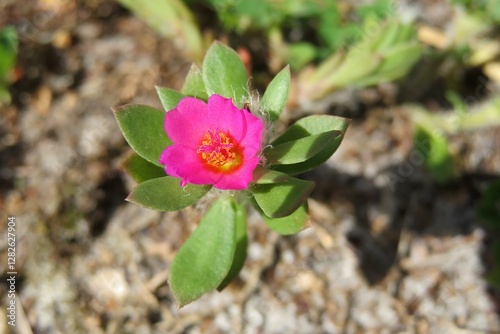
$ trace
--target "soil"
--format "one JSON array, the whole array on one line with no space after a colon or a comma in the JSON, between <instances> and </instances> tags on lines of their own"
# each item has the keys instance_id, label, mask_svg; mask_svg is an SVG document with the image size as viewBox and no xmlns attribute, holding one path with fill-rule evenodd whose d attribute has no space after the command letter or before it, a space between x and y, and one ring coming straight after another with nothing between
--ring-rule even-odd
<instances>
[{"instance_id":1,"label":"soil","mask_svg":"<svg viewBox=\"0 0 500 334\"><path fill-rule=\"evenodd\" d=\"M172 43L158 36L152 29L111 0L45 1L4 0L0 5L0 26L11 23L19 29L20 43L16 81L11 88L13 103L0 111L0 216L4 223L9 215L16 218L16 292L18 297L17 328L18 333L432 333L500 333L498 291L486 282L496 241L491 230L485 228L475 213L485 187L500 176L500 126L455 134L449 139L461 159L455 179L444 184L436 182L423 164L414 155L410 100L428 106L440 106L436 91L405 95L402 85L389 84L367 89L338 91L326 112L354 118L342 144L328 164L301 176L317 183L310 202L311 227L296 235L283 237L269 230L255 211L249 214L249 256L239 278L220 293L214 292L179 310L175 304L167 282L169 266L178 249L195 228L211 196L192 207L175 213L157 213L123 201L135 183L120 169L120 162L129 151L110 108L128 103L141 103L161 108L153 86L158 85L179 89L191 64ZM0 334L13 329L5 322L8 284L1 285ZM0 266L3 272L2 283L7 280L7 239L0 240ZM283 119L295 119L305 111L290 106ZM426 1L421 15L440 1ZM498 94L498 88L489 87L490 96ZM7 224L1 223L2 235L6 235Z\"/></svg>"}]
</instances>

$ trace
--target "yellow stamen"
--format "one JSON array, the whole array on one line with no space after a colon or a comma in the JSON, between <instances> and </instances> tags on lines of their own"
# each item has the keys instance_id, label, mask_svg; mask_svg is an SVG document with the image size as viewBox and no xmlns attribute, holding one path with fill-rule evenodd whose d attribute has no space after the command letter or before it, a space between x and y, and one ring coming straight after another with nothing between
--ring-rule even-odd
<instances>
[{"instance_id":1,"label":"yellow stamen","mask_svg":"<svg viewBox=\"0 0 500 334\"><path fill-rule=\"evenodd\" d=\"M231 136L223 132L209 130L204 136L201 141L200 147L198 148L197 152L207 165L221 171L230 171L240 166L242 161L242 156L240 148L235 143Z\"/></svg>"}]
</instances>

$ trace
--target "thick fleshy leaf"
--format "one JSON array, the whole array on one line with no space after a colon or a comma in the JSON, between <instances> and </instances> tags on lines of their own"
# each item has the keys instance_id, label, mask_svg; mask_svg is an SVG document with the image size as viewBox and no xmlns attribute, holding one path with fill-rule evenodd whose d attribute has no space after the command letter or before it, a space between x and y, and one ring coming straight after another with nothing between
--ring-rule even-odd
<instances>
[{"instance_id":1,"label":"thick fleshy leaf","mask_svg":"<svg viewBox=\"0 0 500 334\"><path fill-rule=\"evenodd\" d=\"M196 229L178 252L171 266L169 283L178 306L181 307L199 298L204 294L217 288L227 275L231 267L235 250L236 210L233 202L225 197L216 201L208 211Z\"/></svg>"},{"instance_id":2,"label":"thick fleshy leaf","mask_svg":"<svg viewBox=\"0 0 500 334\"><path fill-rule=\"evenodd\" d=\"M387 23L387 24L379 34L378 38L371 42L371 48L369 48L373 51L377 51L376 50L380 52L388 48L397 43L398 37L401 33L404 28L398 21L394 20Z\"/></svg>"},{"instance_id":3,"label":"thick fleshy leaf","mask_svg":"<svg viewBox=\"0 0 500 334\"><path fill-rule=\"evenodd\" d=\"M272 145L276 145L313 135L335 130L343 132L347 129L350 119L336 116L326 115L313 115L302 118L293 124L281 135L272 141Z\"/></svg>"},{"instance_id":4,"label":"thick fleshy leaf","mask_svg":"<svg viewBox=\"0 0 500 334\"><path fill-rule=\"evenodd\" d=\"M287 182L291 178L289 175L262 167L261 166L257 166L253 173L252 178L252 183L261 184L268 184L283 183Z\"/></svg>"},{"instance_id":5,"label":"thick fleshy leaf","mask_svg":"<svg viewBox=\"0 0 500 334\"><path fill-rule=\"evenodd\" d=\"M263 113L269 117L269 120L273 122L277 121L286 104L288 98L290 86L290 70L288 65L283 70L278 73L268 86L263 96L261 104L261 109Z\"/></svg>"},{"instance_id":6,"label":"thick fleshy leaf","mask_svg":"<svg viewBox=\"0 0 500 334\"><path fill-rule=\"evenodd\" d=\"M184 96L183 94L175 90L163 87L156 86L157 93L164 108L167 112L173 109L177 106L179 102Z\"/></svg>"},{"instance_id":7,"label":"thick fleshy leaf","mask_svg":"<svg viewBox=\"0 0 500 334\"><path fill-rule=\"evenodd\" d=\"M342 132L335 130L309 136L270 147L267 148L264 152L264 156L266 157L266 161L272 165L279 164L295 164L306 161L313 157L326 148L327 148L329 143L342 136Z\"/></svg>"},{"instance_id":8,"label":"thick fleshy leaf","mask_svg":"<svg viewBox=\"0 0 500 334\"><path fill-rule=\"evenodd\" d=\"M193 97L207 101L208 99L208 95L206 92L202 74L201 70L196 64L192 64L191 68L187 75L183 86L181 91L184 95Z\"/></svg>"},{"instance_id":9,"label":"thick fleshy leaf","mask_svg":"<svg viewBox=\"0 0 500 334\"><path fill-rule=\"evenodd\" d=\"M247 224L246 219L247 217L245 207L241 205L235 203L236 224L235 239L235 248L233 260L231 267L228 273L221 284L217 288L218 291L222 291L233 279L237 277L243 266L247 256L248 237L247 234Z\"/></svg>"},{"instance_id":10,"label":"thick fleshy leaf","mask_svg":"<svg viewBox=\"0 0 500 334\"><path fill-rule=\"evenodd\" d=\"M271 184L254 184L248 189L253 193L255 201L262 210L265 215L272 218L278 218L287 216L294 212L308 198L314 187L314 182L289 177L286 182Z\"/></svg>"},{"instance_id":11,"label":"thick fleshy leaf","mask_svg":"<svg viewBox=\"0 0 500 334\"><path fill-rule=\"evenodd\" d=\"M381 60L373 56L373 53L365 52L360 52L356 49L352 49L346 56L344 61L338 68L325 79L325 84L336 87L343 87L357 83L355 82L371 74L380 66Z\"/></svg>"},{"instance_id":12,"label":"thick fleshy leaf","mask_svg":"<svg viewBox=\"0 0 500 334\"><path fill-rule=\"evenodd\" d=\"M141 157L137 153L133 152L122 161L121 166L137 183L141 183L148 180L152 179L166 176L165 170L149 162Z\"/></svg>"},{"instance_id":13,"label":"thick fleshy leaf","mask_svg":"<svg viewBox=\"0 0 500 334\"><path fill-rule=\"evenodd\" d=\"M397 45L380 55L384 58L384 61L378 69L371 75L360 79L354 84L359 87L372 85L384 82L389 82L405 75L409 70L421 57L423 50L422 46L417 43L407 43L405 44Z\"/></svg>"},{"instance_id":14,"label":"thick fleshy leaf","mask_svg":"<svg viewBox=\"0 0 500 334\"><path fill-rule=\"evenodd\" d=\"M183 188L181 188L179 179L168 176L159 178L151 179L142 183L135 187L127 198L127 200L138 205L154 210L161 211L176 211L186 207L196 202L210 190L211 186L202 186L189 184Z\"/></svg>"},{"instance_id":15,"label":"thick fleshy leaf","mask_svg":"<svg viewBox=\"0 0 500 334\"><path fill-rule=\"evenodd\" d=\"M264 221L269 228L283 235L295 234L301 231L309 226L309 221L308 208L307 201L298 208L298 209L288 216L280 218L272 218L262 215Z\"/></svg>"},{"instance_id":16,"label":"thick fleshy leaf","mask_svg":"<svg viewBox=\"0 0 500 334\"><path fill-rule=\"evenodd\" d=\"M271 143L275 147L282 144L303 138L320 134L332 131L340 131L340 135L335 136L333 139L327 142L326 146L321 149L320 152L303 162L293 164L281 165L276 165L272 167L273 169L292 175L304 172L314 168L322 164L332 156L339 146L344 136L350 120L345 118L335 116L323 115L315 115L303 118L290 126L284 133Z\"/></svg>"},{"instance_id":17,"label":"thick fleshy leaf","mask_svg":"<svg viewBox=\"0 0 500 334\"><path fill-rule=\"evenodd\" d=\"M114 110L116 119L126 140L135 152L148 161L160 167L164 167L158 161L163 150L172 143L167 136L164 130L164 121L165 113L157 109L148 106L138 105L127 105Z\"/></svg>"},{"instance_id":18,"label":"thick fleshy leaf","mask_svg":"<svg viewBox=\"0 0 500 334\"><path fill-rule=\"evenodd\" d=\"M242 108L248 96L248 79L246 70L239 56L235 51L219 42L214 42L207 52L203 62L202 70L206 91L208 95L217 94L227 98L231 98L237 107Z\"/></svg>"}]
</instances>

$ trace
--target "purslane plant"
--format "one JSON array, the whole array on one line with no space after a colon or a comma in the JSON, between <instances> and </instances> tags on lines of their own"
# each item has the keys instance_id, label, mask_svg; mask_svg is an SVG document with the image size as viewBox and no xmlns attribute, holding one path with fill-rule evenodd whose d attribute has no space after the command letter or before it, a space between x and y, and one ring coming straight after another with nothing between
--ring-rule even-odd
<instances>
[{"instance_id":1,"label":"purslane plant","mask_svg":"<svg viewBox=\"0 0 500 334\"><path fill-rule=\"evenodd\" d=\"M123 168L138 183L126 200L157 211L177 211L195 203L213 188L218 197L209 208L196 229L179 250L170 268L169 285L180 308L214 289L221 290L237 276L245 262L247 243L246 210L249 203L258 211L269 228L283 235L298 233L309 225L307 199L314 187L313 182L291 177L321 165L338 149L349 123L349 119L325 115L308 116L299 120L274 140L272 126L276 123L288 99L290 80L289 67L284 68L271 82L257 107L250 102L247 73L241 60L233 50L216 41L206 53L201 69L193 64L181 92L157 86L159 98L166 112L144 105L126 105L115 110L116 118L126 140L134 152L123 161ZM243 192L246 196L237 196L237 192Z\"/></svg>"}]
</instances>

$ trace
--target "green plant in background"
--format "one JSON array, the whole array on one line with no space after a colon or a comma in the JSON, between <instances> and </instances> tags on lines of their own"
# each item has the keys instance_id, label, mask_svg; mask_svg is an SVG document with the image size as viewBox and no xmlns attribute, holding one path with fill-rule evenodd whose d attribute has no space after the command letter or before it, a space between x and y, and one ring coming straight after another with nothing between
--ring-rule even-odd
<instances>
[{"instance_id":1,"label":"green plant in background","mask_svg":"<svg viewBox=\"0 0 500 334\"><path fill-rule=\"evenodd\" d=\"M458 165L459 156L451 148L448 139L450 135L488 127L500 125L500 97L493 98L476 106L470 111L464 102L455 93L448 93L448 98L454 106L453 112L441 113L434 113L417 106L411 108L410 116L415 130L414 134L415 146L420 149L424 156L426 165L433 177L439 182L444 182L448 181L459 174Z\"/></svg>"},{"instance_id":2,"label":"green plant in background","mask_svg":"<svg viewBox=\"0 0 500 334\"><path fill-rule=\"evenodd\" d=\"M500 23L500 3L496 0L452 0L452 3L458 5L462 6L470 12L474 14L483 18L483 21L490 23Z\"/></svg>"},{"instance_id":3,"label":"green plant in background","mask_svg":"<svg viewBox=\"0 0 500 334\"><path fill-rule=\"evenodd\" d=\"M428 124L417 119L414 123L415 130L414 137L414 142L416 147L419 148L424 157L425 164L429 171L436 181L443 183L450 180L456 173L453 157L449 147L449 143L446 134L441 131L431 124Z\"/></svg>"},{"instance_id":4,"label":"green plant in background","mask_svg":"<svg viewBox=\"0 0 500 334\"><path fill-rule=\"evenodd\" d=\"M432 65L433 69L428 75L432 75L437 66L442 76L446 78L448 87L452 87L458 90L465 82L454 79L463 75L465 71L481 67L484 74L491 79L496 81L500 81L500 73L498 69L500 66L498 59L500 55L500 45L497 38L498 34L498 25L492 17L494 11L485 11L483 12L466 8L463 1L456 1L454 16L451 26L447 33L442 32L435 30L436 34L441 35L441 40L434 45L437 49L430 53L429 59L435 61ZM500 3L495 1L497 10L500 10ZM426 73L425 68L422 73Z\"/></svg>"},{"instance_id":5,"label":"green plant in background","mask_svg":"<svg viewBox=\"0 0 500 334\"><path fill-rule=\"evenodd\" d=\"M158 97L167 113L148 106L128 105L115 110L116 118L126 140L135 152L124 160L123 167L138 184L127 199L136 204L159 211L176 211L193 204L210 192L217 198L203 217L198 227L180 249L171 266L169 283L177 303L182 306L215 289L221 290L239 274L246 257L247 234L246 229L246 212L248 203L258 211L269 228L283 235L298 233L309 225L307 199L315 184L292 176L313 169L323 163L338 149L350 120L339 117L322 115L303 117L276 138L272 126L277 122L288 98L290 82L290 72L288 66L278 73L268 86L259 105L251 104L246 70L238 55L228 47L216 41L207 52L201 68L193 64L181 92L157 86Z\"/></svg>"},{"instance_id":6,"label":"green plant in background","mask_svg":"<svg viewBox=\"0 0 500 334\"><path fill-rule=\"evenodd\" d=\"M451 47L457 50L460 55L464 49L462 58L465 65L471 67L483 66L495 60L500 54L500 47L497 40L490 38L494 35L490 34L494 29L493 18L495 11L486 11L481 13L468 11L458 11L455 20L455 32ZM500 4L495 5L500 13Z\"/></svg>"},{"instance_id":7,"label":"green plant in background","mask_svg":"<svg viewBox=\"0 0 500 334\"><path fill-rule=\"evenodd\" d=\"M119 2L137 15L163 36L173 41L194 61L198 63L202 60L205 49L201 33L191 13L181 0L162 0L146 1L124 0L116 0Z\"/></svg>"},{"instance_id":8,"label":"green plant in background","mask_svg":"<svg viewBox=\"0 0 500 334\"><path fill-rule=\"evenodd\" d=\"M0 106L4 104L10 104L11 98L8 89L9 84L11 81L11 73L15 65L18 45L18 39L16 31L13 27L4 27L0 32Z\"/></svg>"},{"instance_id":9,"label":"green plant in background","mask_svg":"<svg viewBox=\"0 0 500 334\"><path fill-rule=\"evenodd\" d=\"M387 0L379 0L365 6L356 6L351 9L344 8L336 1L320 1L298 0L277 1L261 0L251 1L229 0L210 0L206 2L217 12L219 20L226 31L241 34L251 31L261 33L270 44L270 57L269 62L272 73L282 67L284 63L290 63L293 70L299 70L314 61L321 61L317 68L306 68L300 73L297 87L299 88L298 101L302 104L324 98L334 91L349 86L362 87L395 80L404 76L421 57L422 47L417 41L414 27L393 20L383 23L383 19L392 13L391 2ZM184 43L195 62L200 62L203 48L199 31L187 7L179 0L161 0L159 5L155 2L136 2L128 0L118 0L170 39ZM193 9L201 4L195 0L184 0ZM304 35L310 31L312 35L305 42ZM346 19L347 14L353 16L351 20ZM318 40L317 46L309 40Z\"/></svg>"},{"instance_id":10,"label":"green plant in background","mask_svg":"<svg viewBox=\"0 0 500 334\"><path fill-rule=\"evenodd\" d=\"M435 77L436 68L444 78L449 91L444 94L453 107L452 111L435 113L420 107L412 108L411 117L414 124L414 139L416 147L420 147L425 157L426 166L436 181L441 182L446 182L460 175L460 154L454 150L448 139L451 135L492 126L500 125L500 99L496 96L486 97L486 101L476 104L483 97L478 95L486 91L486 78L474 89L474 95L470 95L463 99L456 91L467 89L465 80L457 80L456 77L463 77L468 70L481 68L484 74L492 80L500 80L498 69L500 65L498 58L500 54L500 45L495 37L495 11L500 10L500 3L496 1L464 1L458 0L454 2L456 11L452 22L453 28L440 45L436 45L437 49L429 52L430 69L422 69L421 74L428 77L424 81L429 82L430 77Z\"/></svg>"},{"instance_id":11,"label":"green plant in background","mask_svg":"<svg viewBox=\"0 0 500 334\"><path fill-rule=\"evenodd\" d=\"M349 86L362 87L395 80L406 75L420 58L424 49L416 39L416 32L412 25L403 24L396 21L391 21L385 24L378 25L379 29L374 35L365 35L364 39L354 45L346 52L337 52L324 61L316 68L303 71L298 78L298 87L299 91L298 98L300 103L317 100L325 97L334 91Z\"/></svg>"},{"instance_id":12,"label":"green plant in background","mask_svg":"<svg viewBox=\"0 0 500 334\"><path fill-rule=\"evenodd\" d=\"M208 2L217 13L219 20L225 31L234 32L240 36L248 32L260 33L269 40L273 57L277 67L288 62L293 70L299 70L309 62L322 60L338 49L346 47L358 41L364 33L359 27L368 19L383 19L391 13L389 0L377 0L369 4L361 4L350 8L335 0L327 1L293 0L278 1L260 0L252 1L230 0L208 0ZM199 5L201 1L191 0L186 0L187 4L194 8ZM308 41L304 41L304 34L309 34Z\"/></svg>"}]
</instances>

